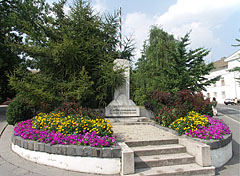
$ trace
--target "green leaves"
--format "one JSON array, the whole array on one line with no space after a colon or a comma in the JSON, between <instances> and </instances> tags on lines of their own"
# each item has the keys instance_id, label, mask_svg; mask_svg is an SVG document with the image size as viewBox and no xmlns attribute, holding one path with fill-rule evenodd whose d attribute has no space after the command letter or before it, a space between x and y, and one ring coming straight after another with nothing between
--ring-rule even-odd
<instances>
[{"instance_id":1,"label":"green leaves","mask_svg":"<svg viewBox=\"0 0 240 176\"><path fill-rule=\"evenodd\" d=\"M41 104L46 104L53 108L63 102L82 102L88 98L92 93L92 87L93 83L88 75L86 71L83 66L81 71L71 76L67 82L66 81L57 79L57 80L54 79L54 75L46 75L40 72L33 73L21 67L15 71L9 78L11 86L24 97L25 97L33 104L40 107L40 109L47 111L49 110L44 108Z\"/></svg>"},{"instance_id":2,"label":"green leaves","mask_svg":"<svg viewBox=\"0 0 240 176\"><path fill-rule=\"evenodd\" d=\"M172 35L170 35L158 27L154 26L150 31L150 37L145 43L143 47L142 57L138 60L137 64L137 68L135 70L133 78L135 82L135 100L137 100L137 103L143 104L142 99L139 95L139 91L146 95L148 91L159 90L167 92L175 93L181 90L190 90L193 92L197 92L205 89L205 87L217 81L219 77L214 78L209 80L204 76L209 74L210 70L213 69L213 64L208 64L208 65L204 63L204 57L208 55L210 51L206 49L202 48L193 49L188 49L190 44L189 39L190 32L183 37L177 41Z\"/></svg>"},{"instance_id":3,"label":"green leaves","mask_svg":"<svg viewBox=\"0 0 240 176\"><path fill-rule=\"evenodd\" d=\"M15 93L8 85L8 79L7 74L8 74L13 71L16 66L18 66L18 64L22 62L21 58L19 57L20 51L13 46L14 45L12 44L17 45L21 44L22 37L17 34L17 33L12 31L16 28L15 20L16 14L16 10L19 3L18 2L20 1L14 0L7 0L9 1L3 0L5 1L0 1L0 73L1 71L0 78L0 103L1 103L7 99L5 98L13 98L15 94Z\"/></svg>"},{"instance_id":4,"label":"green leaves","mask_svg":"<svg viewBox=\"0 0 240 176\"><path fill-rule=\"evenodd\" d=\"M114 89L122 84L121 70L117 71L113 70L113 62L117 55L116 46L117 42L116 35L116 17L111 15L101 17L93 13L93 10L88 0L76 0L68 13L64 12L66 1L62 0L50 6L43 0L27 0L19 2L16 19L16 28L20 34L24 35L24 42L20 45L14 45L22 51L23 58L27 59L26 66L29 68L38 70L38 73L32 73L26 70L20 69L16 70L10 77L10 83L17 92L21 92L24 96L40 106L47 104L50 106L57 106L66 101L72 101L80 103L83 106L95 107L103 106L111 101Z\"/></svg>"}]
</instances>

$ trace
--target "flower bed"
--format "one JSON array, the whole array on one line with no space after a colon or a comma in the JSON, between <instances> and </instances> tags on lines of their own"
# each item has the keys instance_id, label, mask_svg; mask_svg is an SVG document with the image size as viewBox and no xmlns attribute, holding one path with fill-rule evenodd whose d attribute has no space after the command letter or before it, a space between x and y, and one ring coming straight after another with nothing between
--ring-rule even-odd
<instances>
[{"instance_id":1,"label":"flower bed","mask_svg":"<svg viewBox=\"0 0 240 176\"><path fill-rule=\"evenodd\" d=\"M14 129L14 136L20 136L24 139L27 139L44 143L48 143L52 145L57 144L70 145L68 144L77 145L87 145L93 147L106 147L110 146L115 145L115 138L117 137L112 137L113 132L112 127L108 120L102 119L98 119L92 120L82 116L78 116L72 115L66 116L61 112L57 113L53 113L45 114L41 113L29 120L21 122L16 125Z\"/></svg>"},{"instance_id":2,"label":"flower bed","mask_svg":"<svg viewBox=\"0 0 240 176\"><path fill-rule=\"evenodd\" d=\"M223 121L209 116L207 115L202 115L193 111L191 113L190 111L186 117L182 117L178 119L171 123L169 127L172 129L176 130L181 136L181 134L185 134L188 136L196 138L205 139L223 139L223 135L232 133L231 132L228 126L224 124L223 125Z\"/></svg>"}]
</instances>

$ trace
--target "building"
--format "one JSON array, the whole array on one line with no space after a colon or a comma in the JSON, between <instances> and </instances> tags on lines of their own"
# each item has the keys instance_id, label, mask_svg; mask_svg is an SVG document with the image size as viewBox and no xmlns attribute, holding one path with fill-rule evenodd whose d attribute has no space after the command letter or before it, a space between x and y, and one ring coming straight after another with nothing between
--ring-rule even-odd
<instances>
[{"instance_id":1,"label":"building","mask_svg":"<svg viewBox=\"0 0 240 176\"><path fill-rule=\"evenodd\" d=\"M217 76L221 76L220 80L216 82L216 83L206 87L206 91L203 92L204 96L208 97L212 100L213 97L217 97L216 98L219 103L224 103L224 99L227 98L233 98L238 97L236 98L240 99L240 83L234 78L238 78L240 77L240 73L238 72L232 72L228 71L236 67L240 67L240 50L237 51L230 56L226 58L225 57L218 61L214 62L215 69L213 69L207 77L208 78L212 78Z\"/></svg>"}]
</instances>

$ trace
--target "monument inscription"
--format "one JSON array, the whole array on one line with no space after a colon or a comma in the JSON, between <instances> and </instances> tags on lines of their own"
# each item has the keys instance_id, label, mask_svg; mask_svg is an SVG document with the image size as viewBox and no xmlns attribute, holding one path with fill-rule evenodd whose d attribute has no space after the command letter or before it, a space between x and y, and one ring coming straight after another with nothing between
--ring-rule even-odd
<instances>
[{"instance_id":1,"label":"monument inscription","mask_svg":"<svg viewBox=\"0 0 240 176\"><path fill-rule=\"evenodd\" d=\"M114 106L116 107L111 107L111 109L109 109L109 114L114 116L115 115L121 115L119 116L124 115L129 116L134 115L135 117L137 113L138 115L138 108L132 107L122 107Z\"/></svg>"}]
</instances>

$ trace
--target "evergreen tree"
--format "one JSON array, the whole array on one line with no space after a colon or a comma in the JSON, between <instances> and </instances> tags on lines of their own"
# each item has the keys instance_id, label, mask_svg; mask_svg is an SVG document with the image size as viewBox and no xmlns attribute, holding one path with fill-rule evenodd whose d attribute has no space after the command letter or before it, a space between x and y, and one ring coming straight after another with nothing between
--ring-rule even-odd
<instances>
[{"instance_id":1,"label":"evergreen tree","mask_svg":"<svg viewBox=\"0 0 240 176\"><path fill-rule=\"evenodd\" d=\"M25 58L30 58L27 66L40 72L33 74L28 72L26 69L20 68L10 77L10 84L19 92L38 104L45 104L55 106L65 101L72 101L80 103L82 106L97 107L106 105L112 98L114 89L122 84L123 78L120 74L123 70L113 71L114 60L117 56L116 47L117 40L116 39L116 17L111 15L100 17L94 13L89 2L84 0L75 0L68 15L64 11L65 0L62 0L57 3L53 3L52 7L47 4L44 0L25 0L21 5L21 9L28 9L26 13L19 12L22 17L17 22L18 30L25 34L25 41L23 45L18 47L23 51Z\"/></svg>"},{"instance_id":2,"label":"evergreen tree","mask_svg":"<svg viewBox=\"0 0 240 176\"><path fill-rule=\"evenodd\" d=\"M203 48L199 48L194 50L188 49L189 43L189 33L179 40L174 39L173 35L170 35L161 29L155 26L150 31L150 36L148 40L144 44L141 58L138 60L137 65L133 79L136 81L136 86L134 93L136 102L143 104L148 91L159 90L166 92L174 93L180 90L190 90L194 92L205 90L205 86L209 85L217 81L220 78L218 77L209 80L204 76L209 74L210 70L213 69L213 64L208 64L208 65L204 63L204 58L210 51Z\"/></svg>"},{"instance_id":3,"label":"evergreen tree","mask_svg":"<svg viewBox=\"0 0 240 176\"><path fill-rule=\"evenodd\" d=\"M21 52L12 47L13 43L17 44L15 43L21 44L21 38L17 33L12 31L16 28L14 21L15 19L16 10L18 5L18 1L16 0L5 0L0 2L0 74L0 103L8 98L12 98L15 94L15 92L11 90L9 86L8 85L8 79L7 74L8 74L15 69L14 68L22 61L18 55Z\"/></svg>"},{"instance_id":4,"label":"evergreen tree","mask_svg":"<svg viewBox=\"0 0 240 176\"><path fill-rule=\"evenodd\" d=\"M213 63L209 64L205 64L204 59L204 57L208 55L210 51L206 49L202 48L198 48L193 50L191 49L187 49L190 43L189 42L189 33L188 33L177 43L177 47L175 51L170 53L172 58L173 58L174 62L172 65L173 70L172 71L173 75L169 78L175 80L175 87L179 90L190 90L193 92L199 92L203 90L207 90L204 87L210 85L220 79L220 77L219 76L211 79L207 79L205 76L209 74L210 71L214 68Z\"/></svg>"}]
</instances>

